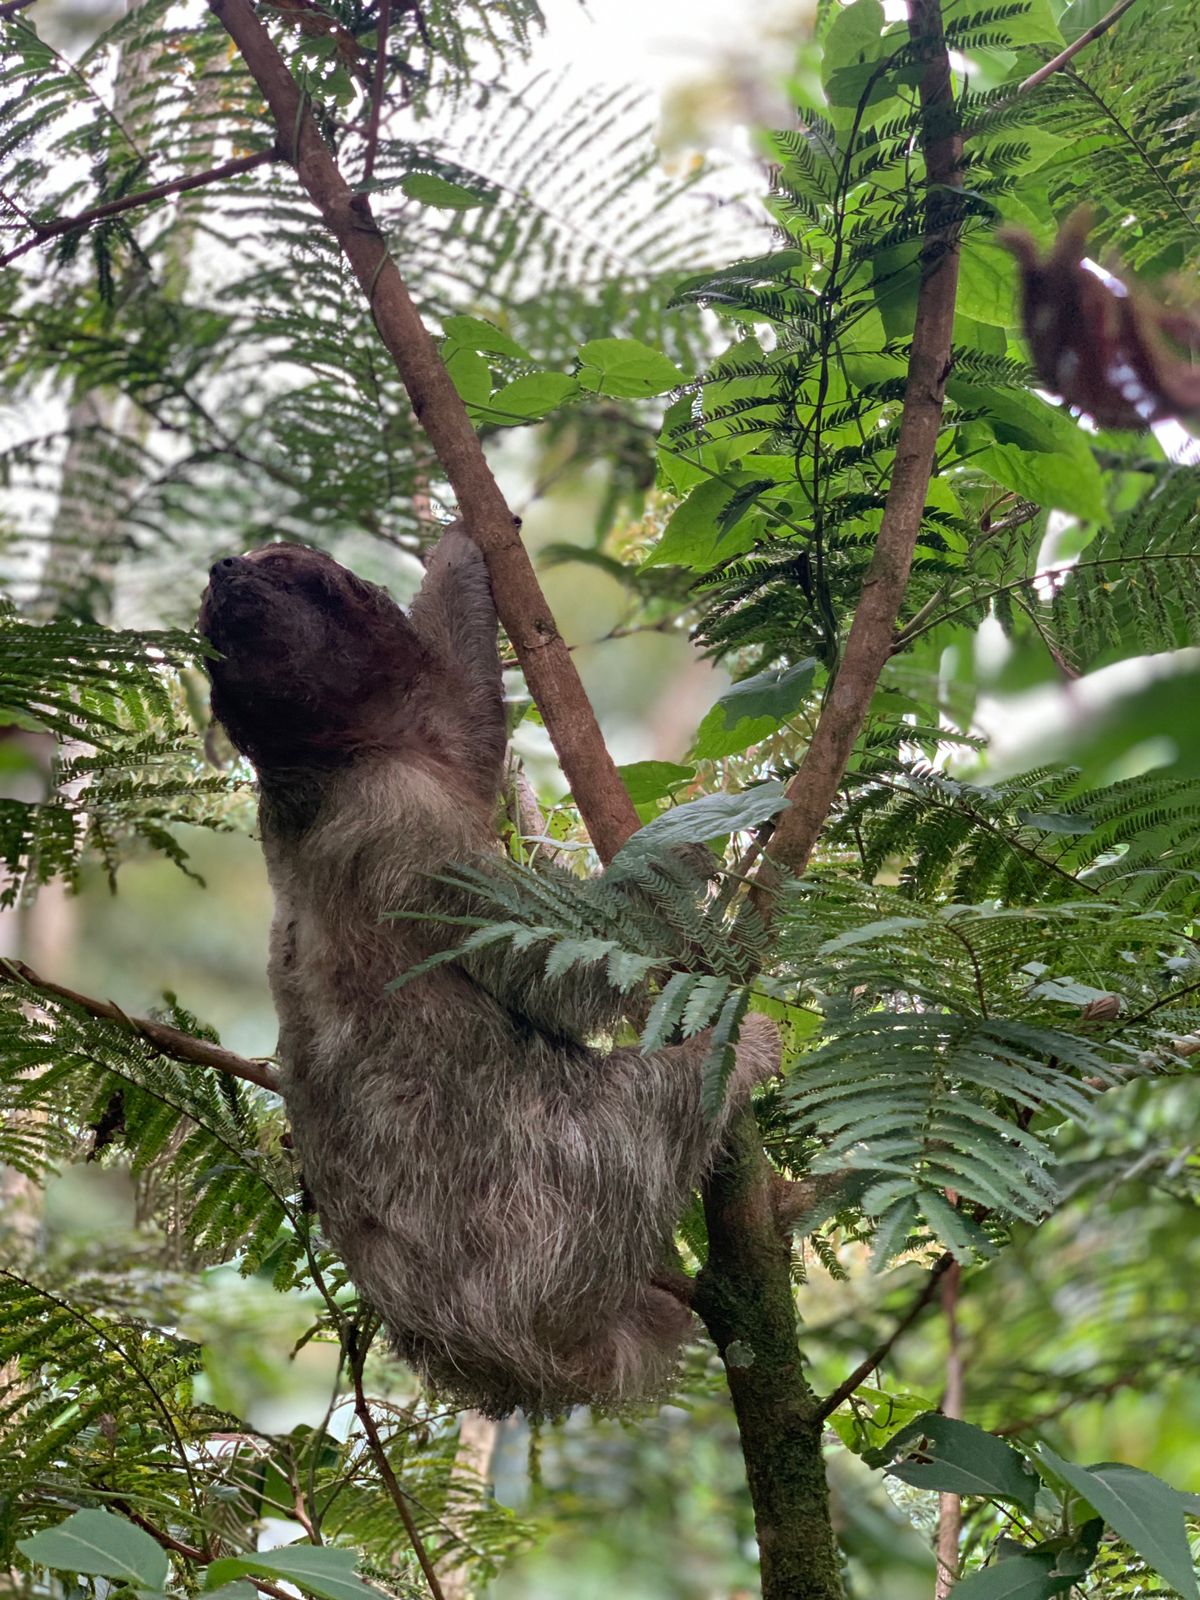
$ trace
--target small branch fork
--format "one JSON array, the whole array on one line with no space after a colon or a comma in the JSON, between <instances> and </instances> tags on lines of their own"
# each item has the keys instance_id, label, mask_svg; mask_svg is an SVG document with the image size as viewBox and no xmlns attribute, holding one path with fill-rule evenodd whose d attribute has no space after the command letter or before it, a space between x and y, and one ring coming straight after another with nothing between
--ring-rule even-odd
<instances>
[{"instance_id":1,"label":"small branch fork","mask_svg":"<svg viewBox=\"0 0 1200 1600\"><path fill-rule=\"evenodd\" d=\"M0 267L5 266L48 240L88 227L97 222L154 203L170 196L203 187L278 160L281 155L276 146L244 156L237 157L205 171L171 180L94 207L74 215L46 221L26 219L34 235L0 257Z\"/></svg>"}]
</instances>

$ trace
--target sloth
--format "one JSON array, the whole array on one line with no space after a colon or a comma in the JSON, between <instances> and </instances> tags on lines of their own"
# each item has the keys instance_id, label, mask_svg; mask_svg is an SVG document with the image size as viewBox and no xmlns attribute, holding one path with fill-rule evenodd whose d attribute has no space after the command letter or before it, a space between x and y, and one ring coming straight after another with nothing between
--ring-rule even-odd
<instances>
[{"instance_id":1,"label":"sloth","mask_svg":"<svg viewBox=\"0 0 1200 1600\"><path fill-rule=\"evenodd\" d=\"M679 1215L717 1153L731 1112L778 1068L778 1035L765 1017L746 1019L720 1114L707 1118L700 1107L707 1033L650 1052L596 1044L649 1003L647 994L622 995L592 968L548 977L543 953L488 948L453 958L394 990L391 980L457 940L444 918L473 908L438 878L458 865L493 861L506 735L496 616L483 557L460 524L451 524L436 546L411 612L316 549L277 543L213 565L198 624L215 653L209 664L214 716L258 772L262 842L275 904L268 972L278 1017L283 1089L295 1146L323 1228L358 1289L380 1314L397 1351L435 1391L491 1414L555 1415L580 1402L617 1410L667 1393L692 1314L657 1282Z\"/></svg>"}]
</instances>

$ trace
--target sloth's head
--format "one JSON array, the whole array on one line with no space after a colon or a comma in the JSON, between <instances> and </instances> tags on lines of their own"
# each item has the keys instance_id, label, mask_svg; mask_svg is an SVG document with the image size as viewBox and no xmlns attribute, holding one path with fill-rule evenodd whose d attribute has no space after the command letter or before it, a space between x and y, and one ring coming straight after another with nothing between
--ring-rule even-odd
<instances>
[{"instance_id":1,"label":"sloth's head","mask_svg":"<svg viewBox=\"0 0 1200 1600\"><path fill-rule=\"evenodd\" d=\"M326 555L300 545L272 544L242 556L222 558L212 566L199 617L199 630L219 654L207 663L212 686L212 708L234 744L259 767L340 766L362 753L394 746L414 716L413 692L428 672L429 656L403 612L381 588L368 584Z\"/></svg>"}]
</instances>

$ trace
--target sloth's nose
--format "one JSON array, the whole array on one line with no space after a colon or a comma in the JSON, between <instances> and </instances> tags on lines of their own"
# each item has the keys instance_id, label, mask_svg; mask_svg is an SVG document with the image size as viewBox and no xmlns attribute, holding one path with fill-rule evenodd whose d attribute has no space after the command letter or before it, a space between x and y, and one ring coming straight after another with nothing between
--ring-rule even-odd
<instances>
[{"instance_id":1,"label":"sloth's nose","mask_svg":"<svg viewBox=\"0 0 1200 1600\"><path fill-rule=\"evenodd\" d=\"M243 570L248 570L249 562L243 557L231 557L219 559L211 568L209 576L211 580L219 581Z\"/></svg>"}]
</instances>

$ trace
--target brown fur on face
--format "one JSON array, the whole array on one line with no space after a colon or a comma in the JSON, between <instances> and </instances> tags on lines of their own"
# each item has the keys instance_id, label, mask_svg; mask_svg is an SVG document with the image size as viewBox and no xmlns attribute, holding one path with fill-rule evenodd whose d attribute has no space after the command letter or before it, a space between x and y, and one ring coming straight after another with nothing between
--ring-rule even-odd
<instances>
[{"instance_id":1,"label":"brown fur on face","mask_svg":"<svg viewBox=\"0 0 1200 1600\"><path fill-rule=\"evenodd\" d=\"M209 663L213 711L238 749L260 767L338 766L362 753L396 746L422 717L420 688L427 678L430 658L406 616L384 590L365 582L321 552L297 545L272 544L242 556L224 558L213 565L200 612L199 629L221 656Z\"/></svg>"}]
</instances>

